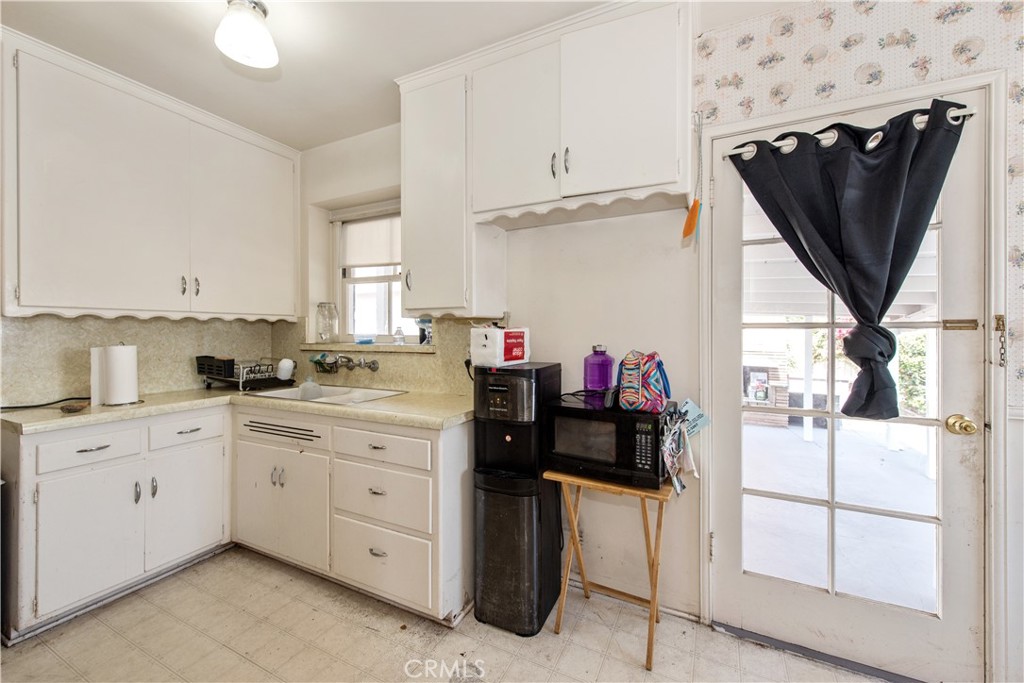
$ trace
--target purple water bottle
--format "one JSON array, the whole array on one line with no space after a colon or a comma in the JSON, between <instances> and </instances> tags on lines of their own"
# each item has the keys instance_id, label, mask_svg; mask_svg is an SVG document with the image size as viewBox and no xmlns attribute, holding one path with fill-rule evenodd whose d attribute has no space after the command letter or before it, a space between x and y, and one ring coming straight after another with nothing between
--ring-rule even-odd
<instances>
[{"instance_id":1,"label":"purple water bottle","mask_svg":"<svg viewBox=\"0 0 1024 683\"><path fill-rule=\"evenodd\" d=\"M584 389L596 392L604 392L612 387L612 373L615 360L608 354L605 345L593 345L593 353L584 358ZM586 402L599 407L603 405L604 399L603 395L588 396Z\"/></svg>"}]
</instances>

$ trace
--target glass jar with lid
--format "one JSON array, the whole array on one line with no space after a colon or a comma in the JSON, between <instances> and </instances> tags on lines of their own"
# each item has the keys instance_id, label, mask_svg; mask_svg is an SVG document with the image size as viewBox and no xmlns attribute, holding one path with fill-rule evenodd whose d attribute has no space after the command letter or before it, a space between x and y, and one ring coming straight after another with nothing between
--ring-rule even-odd
<instances>
[{"instance_id":1,"label":"glass jar with lid","mask_svg":"<svg viewBox=\"0 0 1024 683\"><path fill-rule=\"evenodd\" d=\"M334 303L328 302L320 302L317 307L316 318L316 330L318 342L331 342L338 341L339 335L339 315L337 307Z\"/></svg>"}]
</instances>

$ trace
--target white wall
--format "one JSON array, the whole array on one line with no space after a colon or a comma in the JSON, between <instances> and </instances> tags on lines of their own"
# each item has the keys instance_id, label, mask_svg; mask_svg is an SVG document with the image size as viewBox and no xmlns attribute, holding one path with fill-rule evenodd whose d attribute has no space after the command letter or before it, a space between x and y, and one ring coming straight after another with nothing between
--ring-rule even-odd
<instances>
[{"instance_id":1,"label":"white wall","mask_svg":"<svg viewBox=\"0 0 1024 683\"><path fill-rule=\"evenodd\" d=\"M399 197L401 177L400 160L400 124L395 124L308 150L301 153L303 205L314 205L327 209L356 206Z\"/></svg>"},{"instance_id":2,"label":"white wall","mask_svg":"<svg viewBox=\"0 0 1024 683\"><path fill-rule=\"evenodd\" d=\"M512 325L530 327L532 360L562 362L562 389L567 392L582 388L582 363L594 344L605 344L617 362L631 349L659 352L665 363L675 399L697 398L698 386L696 309L697 255L693 246L681 247L681 233L685 212L678 210L509 232L508 238L508 291ZM606 494L586 495L581 519L589 579L644 596L649 591L641 517L635 499L622 499ZM699 485L690 477L686 478L687 491L668 505L664 535L660 592L663 606L695 614L699 613L699 516Z\"/></svg>"}]
</instances>

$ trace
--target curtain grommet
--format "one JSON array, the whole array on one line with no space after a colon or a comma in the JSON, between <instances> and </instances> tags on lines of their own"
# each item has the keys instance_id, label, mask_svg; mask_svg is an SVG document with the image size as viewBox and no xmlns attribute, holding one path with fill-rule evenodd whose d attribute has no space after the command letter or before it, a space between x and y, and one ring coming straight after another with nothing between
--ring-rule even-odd
<instances>
[{"instance_id":1,"label":"curtain grommet","mask_svg":"<svg viewBox=\"0 0 1024 683\"><path fill-rule=\"evenodd\" d=\"M882 131L877 131L873 133L865 144L865 151L869 152L876 148L882 141L884 137Z\"/></svg>"},{"instance_id":2,"label":"curtain grommet","mask_svg":"<svg viewBox=\"0 0 1024 683\"><path fill-rule=\"evenodd\" d=\"M928 113L918 113L913 117L912 121L914 126L917 130L922 131L926 128L929 118ZM948 117L948 111L947 114Z\"/></svg>"},{"instance_id":3,"label":"curtain grommet","mask_svg":"<svg viewBox=\"0 0 1024 683\"><path fill-rule=\"evenodd\" d=\"M829 136L828 138L819 138L818 143L819 147L826 148L830 147L838 141L839 137L839 132L831 128L823 131L818 135Z\"/></svg>"},{"instance_id":4,"label":"curtain grommet","mask_svg":"<svg viewBox=\"0 0 1024 683\"><path fill-rule=\"evenodd\" d=\"M798 139L794 136L788 136L780 140L776 140L775 143L781 153L788 154L794 151L797 147L799 143Z\"/></svg>"},{"instance_id":5,"label":"curtain grommet","mask_svg":"<svg viewBox=\"0 0 1024 683\"><path fill-rule=\"evenodd\" d=\"M742 147L742 151L738 151L739 155L743 160L747 161L753 158L756 154L757 150L757 146L753 143L750 143L743 148Z\"/></svg>"},{"instance_id":6,"label":"curtain grommet","mask_svg":"<svg viewBox=\"0 0 1024 683\"><path fill-rule=\"evenodd\" d=\"M968 113L961 113L964 111L951 108L946 111L947 121L954 126L958 126L963 124L965 120L972 115Z\"/></svg>"}]
</instances>

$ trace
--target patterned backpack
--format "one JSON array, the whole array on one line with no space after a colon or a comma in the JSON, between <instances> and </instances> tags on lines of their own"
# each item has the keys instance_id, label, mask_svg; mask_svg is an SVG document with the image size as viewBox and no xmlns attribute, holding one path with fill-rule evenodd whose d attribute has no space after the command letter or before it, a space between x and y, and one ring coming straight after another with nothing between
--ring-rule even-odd
<instances>
[{"instance_id":1,"label":"patterned backpack","mask_svg":"<svg viewBox=\"0 0 1024 683\"><path fill-rule=\"evenodd\" d=\"M619 405L623 410L659 413L663 411L671 394L669 383L661 359L657 352L646 354L632 349L620 363L618 371Z\"/></svg>"}]
</instances>

